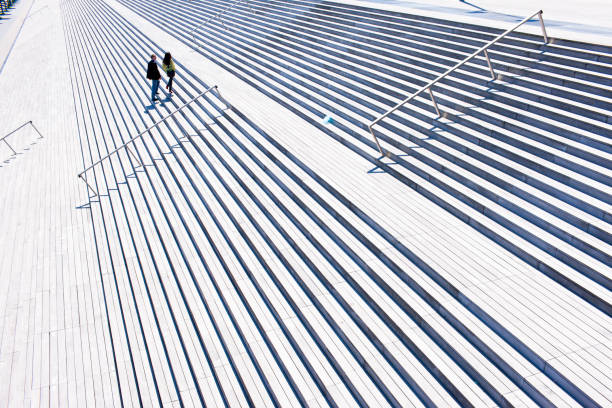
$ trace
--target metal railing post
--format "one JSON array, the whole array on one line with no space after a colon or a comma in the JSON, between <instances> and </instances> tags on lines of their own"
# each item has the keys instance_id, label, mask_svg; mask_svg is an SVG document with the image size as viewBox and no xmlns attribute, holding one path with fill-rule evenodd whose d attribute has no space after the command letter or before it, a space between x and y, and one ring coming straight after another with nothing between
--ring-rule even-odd
<instances>
[{"instance_id":1,"label":"metal railing post","mask_svg":"<svg viewBox=\"0 0 612 408\"><path fill-rule=\"evenodd\" d=\"M128 153L132 155L133 159L137 162L139 167L142 167L142 164L138 158L131 149L127 146L126 147L126 151L127 149Z\"/></svg>"},{"instance_id":2,"label":"metal railing post","mask_svg":"<svg viewBox=\"0 0 612 408\"><path fill-rule=\"evenodd\" d=\"M39 139L42 139L43 137L43 136L40 131L36 128L32 121L29 122L30 124L38 134L39 135Z\"/></svg>"},{"instance_id":3,"label":"metal railing post","mask_svg":"<svg viewBox=\"0 0 612 408\"><path fill-rule=\"evenodd\" d=\"M369 129L376 144L378 148L378 149L382 156L385 156L385 154L377 138L374 133L373 129L373 125L369 125Z\"/></svg>"},{"instance_id":4,"label":"metal railing post","mask_svg":"<svg viewBox=\"0 0 612 408\"><path fill-rule=\"evenodd\" d=\"M3 140L5 143L13 153L13 155L17 155L17 153L6 140L7 139L3 139Z\"/></svg>"},{"instance_id":5,"label":"metal railing post","mask_svg":"<svg viewBox=\"0 0 612 408\"><path fill-rule=\"evenodd\" d=\"M491 75L492 79L495 80L495 73L490 59L489 54L487 50L484 50L484 54L486 58L487 62Z\"/></svg>"},{"instance_id":6,"label":"metal railing post","mask_svg":"<svg viewBox=\"0 0 612 408\"><path fill-rule=\"evenodd\" d=\"M197 42L195 35L195 31L194 29L191 33L193 42L194 43L194 47L196 51L198 50L200 46L199 42Z\"/></svg>"},{"instance_id":7,"label":"metal railing post","mask_svg":"<svg viewBox=\"0 0 612 408\"><path fill-rule=\"evenodd\" d=\"M226 109L228 109L232 107L222 95L218 88L219 87L215 85L214 88L218 98L226 105Z\"/></svg>"},{"instance_id":8,"label":"metal railing post","mask_svg":"<svg viewBox=\"0 0 612 408\"><path fill-rule=\"evenodd\" d=\"M98 194L96 190L92 187L84 176L83 174L79 174L78 176L86 185L91 191L94 195L94 197L98 196Z\"/></svg>"},{"instance_id":9,"label":"metal railing post","mask_svg":"<svg viewBox=\"0 0 612 408\"><path fill-rule=\"evenodd\" d=\"M429 93L434 106L435 110L439 117L441 114L436 101L433 93L431 87L429 87L428 90Z\"/></svg>"},{"instance_id":10,"label":"metal railing post","mask_svg":"<svg viewBox=\"0 0 612 408\"><path fill-rule=\"evenodd\" d=\"M542 15L544 11L540 10L538 15L539 17L540 24L544 39L544 43L546 44L548 43L548 39L547 34L545 28L545 26Z\"/></svg>"}]
</instances>

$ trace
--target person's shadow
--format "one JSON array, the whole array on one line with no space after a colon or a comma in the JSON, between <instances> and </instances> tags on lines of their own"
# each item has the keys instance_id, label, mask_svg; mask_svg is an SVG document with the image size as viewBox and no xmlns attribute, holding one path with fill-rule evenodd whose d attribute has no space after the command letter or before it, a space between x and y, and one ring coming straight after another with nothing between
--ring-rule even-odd
<instances>
[{"instance_id":1,"label":"person's shadow","mask_svg":"<svg viewBox=\"0 0 612 408\"><path fill-rule=\"evenodd\" d=\"M150 110L155 109L156 102L159 102L159 105L162 106L167 102L171 101L171 97L168 93L164 99L161 99L161 98L156 101L152 101L150 105L145 106L145 113L148 113Z\"/></svg>"}]
</instances>

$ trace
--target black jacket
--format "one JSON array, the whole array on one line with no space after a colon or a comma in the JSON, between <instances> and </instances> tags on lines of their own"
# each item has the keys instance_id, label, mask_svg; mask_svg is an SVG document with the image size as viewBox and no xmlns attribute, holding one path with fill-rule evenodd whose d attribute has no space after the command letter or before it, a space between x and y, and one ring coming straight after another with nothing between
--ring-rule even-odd
<instances>
[{"instance_id":1,"label":"black jacket","mask_svg":"<svg viewBox=\"0 0 612 408\"><path fill-rule=\"evenodd\" d=\"M156 63L152 60L148 62L147 75L147 79L152 80L159 80L161 77L161 75L158 68Z\"/></svg>"}]
</instances>

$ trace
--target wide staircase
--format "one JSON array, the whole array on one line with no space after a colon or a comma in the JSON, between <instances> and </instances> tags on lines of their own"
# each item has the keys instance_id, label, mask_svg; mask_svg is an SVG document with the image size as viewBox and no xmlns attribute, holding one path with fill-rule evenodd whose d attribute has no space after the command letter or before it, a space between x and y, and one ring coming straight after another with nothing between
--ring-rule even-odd
<instances>
[{"instance_id":1,"label":"wide staircase","mask_svg":"<svg viewBox=\"0 0 612 408\"><path fill-rule=\"evenodd\" d=\"M254 1L244 2L196 1L118 0L123 5L162 28L307 121L334 140L394 178L393 188L413 190L507 251L505 262L524 266L502 293L474 287L468 272L425 261L371 211L356 205L333 181L323 177L214 90L151 129L146 135L94 167L85 177L96 193L89 201L96 238L118 385L117 396L125 405L254 406L610 406L610 372L612 143L612 48L599 46L514 33L489 51L497 76L493 82L485 58L476 58L434 87L440 117L424 94L380 123L375 132L389 156L382 157L368 130L369 122L502 31L494 29L323 1ZM178 60L181 89L172 99L161 89L165 103L151 105L142 63L152 51L163 56L163 49L102 0L62 1L85 169L214 84L203 82ZM328 113L335 119L331 126L319 120Z\"/></svg>"}]
</instances>

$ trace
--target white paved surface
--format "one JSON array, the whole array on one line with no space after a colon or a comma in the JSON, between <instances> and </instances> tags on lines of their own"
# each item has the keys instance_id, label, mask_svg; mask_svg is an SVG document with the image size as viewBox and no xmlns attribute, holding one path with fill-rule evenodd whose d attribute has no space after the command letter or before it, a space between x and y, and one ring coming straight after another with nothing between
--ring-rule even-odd
<instances>
[{"instance_id":1,"label":"white paved surface","mask_svg":"<svg viewBox=\"0 0 612 408\"><path fill-rule=\"evenodd\" d=\"M88 201L86 193L74 176L82 166L81 151L66 57L63 29L57 0L36 0L37 6L46 8L27 20L0 78L0 134L4 134L26 121L33 120L45 137L41 141L29 127L8 138L19 154L13 157L6 149L0 152L0 281L0 406L65 406L68 401L83 406L108 401L114 391L102 392L102 386L114 381L112 360L103 302L100 290L100 275L92 233L89 211L77 208Z\"/></svg>"}]
</instances>

